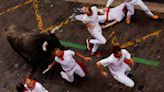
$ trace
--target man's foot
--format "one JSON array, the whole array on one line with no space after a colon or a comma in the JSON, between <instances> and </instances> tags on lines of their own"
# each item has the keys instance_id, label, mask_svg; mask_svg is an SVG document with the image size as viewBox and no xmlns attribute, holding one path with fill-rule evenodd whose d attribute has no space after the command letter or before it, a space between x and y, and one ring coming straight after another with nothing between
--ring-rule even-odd
<instances>
[{"instance_id":1,"label":"man's foot","mask_svg":"<svg viewBox=\"0 0 164 92\"><path fill-rule=\"evenodd\" d=\"M67 76L62 70L60 73L62 78L65 79L67 79L65 77Z\"/></svg>"},{"instance_id":2,"label":"man's foot","mask_svg":"<svg viewBox=\"0 0 164 92\"><path fill-rule=\"evenodd\" d=\"M87 48L90 52L92 50L92 46L90 42L90 39L88 39L86 40L87 46Z\"/></svg>"},{"instance_id":3,"label":"man's foot","mask_svg":"<svg viewBox=\"0 0 164 92\"><path fill-rule=\"evenodd\" d=\"M157 20L158 18L159 20L159 16L155 15L150 18Z\"/></svg>"},{"instance_id":4,"label":"man's foot","mask_svg":"<svg viewBox=\"0 0 164 92\"><path fill-rule=\"evenodd\" d=\"M136 82L135 79L134 75L130 74L126 75L135 82L134 83Z\"/></svg>"},{"instance_id":5,"label":"man's foot","mask_svg":"<svg viewBox=\"0 0 164 92\"><path fill-rule=\"evenodd\" d=\"M129 24L130 24L130 18L127 17L126 19L126 23Z\"/></svg>"},{"instance_id":6,"label":"man's foot","mask_svg":"<svg viewBox=\"0 0 164 92\"><path fill-rule=\"evenodd\" d=\"M91 52L92 55L98 57L99 57L103 54L101 52L97 51L95 53Z\"/></svg>"}]
</instances>

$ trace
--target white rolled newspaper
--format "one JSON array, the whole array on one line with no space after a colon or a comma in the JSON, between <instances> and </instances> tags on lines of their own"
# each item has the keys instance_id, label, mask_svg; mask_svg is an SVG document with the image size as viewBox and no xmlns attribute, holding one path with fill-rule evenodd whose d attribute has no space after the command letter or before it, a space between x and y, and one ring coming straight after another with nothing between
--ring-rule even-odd
<instances>
[{"instance_id":1,"label":"white rolled newspaper","mask_svg":"<svg viewBox=\"0 0 164 92\"><path fill-rule=\"evenodd\" d=\"M50 68L48 68L42 72L44 74L50 70Z\"/></svg>"}]
</instances>

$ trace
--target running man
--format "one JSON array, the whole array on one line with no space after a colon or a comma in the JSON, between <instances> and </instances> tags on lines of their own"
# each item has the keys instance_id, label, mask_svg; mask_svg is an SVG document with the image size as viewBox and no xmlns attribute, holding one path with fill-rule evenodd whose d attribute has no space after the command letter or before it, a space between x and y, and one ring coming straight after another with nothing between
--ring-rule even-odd
<instances>
[{"instance_id":1,"label":"running man","mask_svg":"<svg viewBox=\"0 0 164 92\"><path fill-rule=\"evenodd\" d=\"M94 55L98 56L97 50L100 45L102 44L106 44L106 40L104 36L102 34L102 30L98 20L98 10L96 6L92 6L94 7L83 7L82 10L84 14L78 15L75 16L75 19L81 21L86 25L88 30L90 33L95 39L87 39L86 41L88 50L90 50L92 55ZM93 44L93 48L92 46Z\"/></svg>"},{"instance_id":2,"label":"running man","mask_svg":"<svg viewBox=\"0 0 164 92\"><path fill-rule=\"evenodd\" d=\"M60 71L61 77L69 82L73 82L74 80L74 73L80 76L81 77L85 77L86 75L86 69L85 65L79 62L76 62L73 56L77 55L78 56L86 61L92 60L91 59L90 57L86 57L77 52L76 54L74 51L70 50L65 50L63 51L58 48L55 48L54 51L55 60L52 62L53 63L48 66L49 70L50 69L57 63L59 63L64 71L61 71L61 73Z\"/></svg>"},{"instance_id":3,"label":"running man","mask_svg":"<svg viewBox=\"0 0 164 92\"><path fill-rule=\"evenodd\" d=\"M41 83L37 82L37 81L32 79L29 75L26 75L24 79L25 82L24 87L26 88L27 92L48 92L48 90L47 90L43 87ZM26 92L26 91L25 90L25 92Z\"/></svg>"},{"instance_id":4,"label":"running man","mask_svg":"<svg viewBox=\"0 0 164 92\"><path fill-rule=\"evenodd\" d=\"M103 66L106 67L107 65L114 79L127 86L132 88L132 86L133 88L135 84L134 81L127 76L128 72L132 69L128 66L128 64L133 65L134 63L135 62L131 59L131 55L127 50L123 49L122 49L118 46L114 46L113 49L113 53L108 57L97 62L97 66L102 76L107 77L108 73L103 70Z\"/></svg>"}]
</instances>

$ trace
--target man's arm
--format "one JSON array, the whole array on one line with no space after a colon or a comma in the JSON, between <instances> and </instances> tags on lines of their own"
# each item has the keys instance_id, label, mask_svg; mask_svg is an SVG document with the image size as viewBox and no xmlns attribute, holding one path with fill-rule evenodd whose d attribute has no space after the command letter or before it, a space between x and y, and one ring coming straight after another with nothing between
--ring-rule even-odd
<instances>
[{"instance_id":1,"label":"man's arm","mask_svg":"<svg viewBox=\"0 0 164 92\"><path fill-rule=\"evenodd\" d=\"M81 54L78 52L75 53L75 54L86 61L90 61L92 59L90 57L86 57Z\"/></svg>"},{"instance_id":2,"label":"man's arm","mask_svg":"<svg viewBox=\"0 0 164 92\"><path fill-rule=\"evenodd\" d=\"M56 63L57 62L53 61L52 64L48 65L48 68L43 71L42 73L44 74L50 70Z\"/></svg>"},{"instance_id":3,"label":"man's arm","mask_svg":"<svg viewBox=\"0 0 164 92\"><path fill-rule=\"evenodd\" d=\"M103 65L99 62L96 63L98 69L99 69L100 72L103 77L107 77L108 73L103 70Z\"/></svg>"},{"instance_id":4,"label":"man's arm","mask_svg":"<svg viewBox=\"0 0 164 92\"><path fill-rule=\"evenodd\" d=\"M127 59L123 61L129 65L133 65L132 66L135 64L133 59Z\"/></svg>"},{"instance_id":5,"label":"man's arm","mask_svg":"<svg viewBox=\"0 0 164 92\"><path fill-rule=\"evenodd\" d=\"M104 29L111 26L115 25L115 24L119 22L116 20L112 21L113 22L106 24L108 25L102 25L101 27Z\"/></svg>"},{"instance_id":6,"label":"man's arm","mask_svg":"<svg viewBox=\"0 0 164 92\"><path fill-rule=\"evenodd\" d=\"M132 60L131 55L126 49L122 50L124 51L126 60L123 61L129 65L132 65L132 67L135 63L133 59Z\"/></svg>"},{"instance_id":7,"label":"man's arm","mask_svg":"<svg viewBox=\"0 0 164 92\"><path fill-rule=\"evenodd\" d=\"M60 25L56 27L51 31L51 33L55 33L56 30L60 30L58 29L62 27L62 25Z\"/></svg>"},{"instance_id":8,"label":"man's arm","mask_svg":"<svg viewBox=\"0 0 164 92\"><path fill-rule=\"evenodd\" d=\"M49 66L48 64L48 68L52 69L51 68L56 64L56 61L53 61Z\"/></svg>"},{"instance_id":9,"label":"man's arm","mask_svg":"<svg viewBox=\"0 0 164 92\"><path fill-rule=\"evenodd\" d=\"M106 8L110 7L110 6L113 2L115 0L108 0L106 6Z\"/></svg>"}]
</instances>

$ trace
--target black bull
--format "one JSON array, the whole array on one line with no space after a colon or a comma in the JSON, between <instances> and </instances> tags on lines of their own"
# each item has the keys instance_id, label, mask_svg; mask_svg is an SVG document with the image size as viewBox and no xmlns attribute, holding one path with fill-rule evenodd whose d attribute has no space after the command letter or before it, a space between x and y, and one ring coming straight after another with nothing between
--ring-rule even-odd
<instances>
[{"instance_id":1,"label":"black bull","mask_svg":"<svg viewBox=\"0 0 164 92\"><path fill-rule=\"evenodd\" d=\"M9 42L11 46L14 50L16 52L25 59L25 61L31 65L32 65L32 69L31 73L35 73L34 72L38 67L39 66L46 68L48 65L48 64L52 63L53 59L49 57L52 57L52 54L51 54L54 48L59 48L63 50L66 48L62 45L61 44L59 40L55 35L56 34L50 34L52 33L47 34L31 33L24 33L22 34L14 32L9 32L7 35L7 39ZM45 41L47 41L48 42L47 51L43 51L42 48L42 46Z\"/></svg>"}]
</instances>

